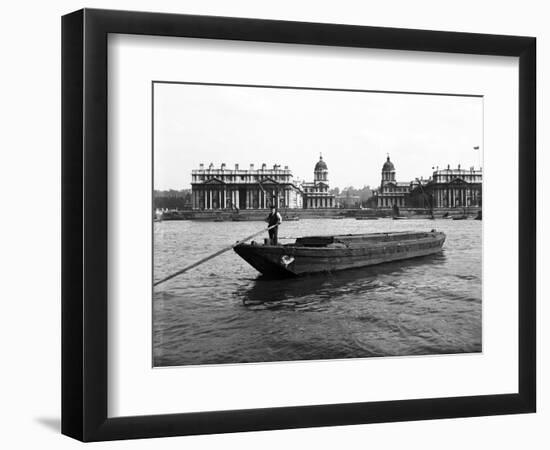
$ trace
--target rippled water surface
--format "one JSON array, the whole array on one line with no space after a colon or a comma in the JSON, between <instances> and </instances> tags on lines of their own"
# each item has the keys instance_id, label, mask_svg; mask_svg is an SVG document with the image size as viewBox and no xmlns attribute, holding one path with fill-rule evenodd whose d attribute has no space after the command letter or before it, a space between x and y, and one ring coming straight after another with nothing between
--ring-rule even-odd
<instances>
[{"instance_id":1,"label":"rippled water surface","mask_svg":"<svg viewBox=\"0 0 550 450\"><path fill-rule=\"evenodd\" d=\"M265 280L232 250L156 288L153 299L153 358L155 366L256 362L473 352L481 352L481 220L381 220L373 221L311 219L284 223L279 236L293 237L313 234L358 233L401 230L428 231L433 228L446 233L447 238L441 254L405 261L289 280ZM222 222L166 221L154 224L154 278L158 279L261 229L265 225L260 222Z\"/></svg>"}]
</instances>

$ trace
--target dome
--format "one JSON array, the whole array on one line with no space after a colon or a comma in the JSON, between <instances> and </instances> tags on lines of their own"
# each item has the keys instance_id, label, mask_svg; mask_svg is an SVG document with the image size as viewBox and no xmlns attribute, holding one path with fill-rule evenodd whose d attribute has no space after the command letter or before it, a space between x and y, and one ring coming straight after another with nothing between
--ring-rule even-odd
<instances>
[{"instance_id":1,"label":"dome","mask_svg":"<svg viewBox=\"0 0 550 450\"><path fill-rule=\"evenodd\" d=\"M386 161L383 166L382 171L395 171L395 169L394 165L390 160L389 156L388 156Z\"/></svg>"},{"instance_id":2,"label":"dome","mask_svg":"<svg viewBox=\"0 0 550 450\"><path fill-rule=\"evenodd\" d=\"M320 156L320 160L316 163L314 171L328 170L326 163L323 160L322 156Z\"/></svg>"}]
</instances>

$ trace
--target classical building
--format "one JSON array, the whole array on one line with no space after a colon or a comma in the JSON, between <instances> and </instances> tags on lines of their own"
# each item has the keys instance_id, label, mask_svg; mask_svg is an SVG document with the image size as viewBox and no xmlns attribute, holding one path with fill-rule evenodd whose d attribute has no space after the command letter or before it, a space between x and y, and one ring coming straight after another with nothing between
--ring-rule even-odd
<instances>
[{"instance_id":1,"label":"classical building","mask_svg":"<svg viewBox=\"0 0 550 450\"><path fill-rule=\"evenodd\" d=\"M304 182L301 187L303 192L303 209L335 208L335 196L329 193L328 168L321 155L319 160L316 164L314 170L314 182Z\"/></svg>"},{"instance_id":2,"label":"classical building","mask_svg":"<svg viewBox=\"0 0 550 450\"><path fill-rule=\"evenodd\" d=\"M458 207L481 206L482 200L482 169L476 170L473 166L468 169L461 169L459 164L456 169L452 169L448 165L446 169L437 169L433 173L431 182L427 184L427 190L433 199L434 208L449 208Z\"/></svg>"},{"instance_id":3,"label":"classical building","mask_svg":"<svg viewBox=\"0 0 550 450\"><path fill-rule=\"evenodd\" d=\"M286 166L282 169L280 165L275 165L269 168L263 163L260 169L255 169L253 163L248 170L240 169L237 163L233 169L228 169L224 163L218 169L211 163L207 169L201 164L199 170L192 170L192 208L196 210L244 209L267 209L274 205L283 208L292 208L301 203L296 197L300 195L299 188L293 184L292 171Z\"/></svg>"},{"instance_id":4,"label":"classical building","mask_svg":"<svg viewBox=\"0 0 550 450\"><path fill-rule=\"evenodd\" d=\"M473 167L466 169L462 169L459 165L456 169L452 169L448 165L446 169L436 169L428 180L417 180L411 183L411 191L407 200L407 206L423 208L449 208L474 207L480 207L482 202L482 169L477 170Z\"/></svg>"},{"instance_id":5,"label":"classical building","mask_svg":"<svg viewBox=\"0 0 550 450\"><path fill-rule=\"evenodd\" d=\"M381 183L379 189L375 191L374 195L376 196L377 203L377 207L382 208L391 208L395 206L400 207L405 206L405 201L410 189L410 182L396 182L396 172L394 164L390 160L389 154L386 161L383 165L381 175Z\"/></svg>"}]
</instances>

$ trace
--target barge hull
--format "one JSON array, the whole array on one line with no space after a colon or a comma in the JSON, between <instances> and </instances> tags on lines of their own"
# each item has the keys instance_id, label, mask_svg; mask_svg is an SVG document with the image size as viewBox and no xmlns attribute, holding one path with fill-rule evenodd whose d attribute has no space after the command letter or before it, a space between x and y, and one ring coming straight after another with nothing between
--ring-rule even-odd
<instances>
[{"instance_id":1,"label":"barge hull","mask_svg":"<svg viewBox=\"0 0 550 450\"><path fill-rule=\"evenodd\" d=\"M235 247L235 252L262 274L277 277L289 277L363 267L436 254L441 251L445 238L444 233L428 233L426 238L401 241L380 242L367 246L358 246L350 245L344 248L310 247L304 247L292 245L264 245L242 244Z\"/></svg>"}]
</instances>

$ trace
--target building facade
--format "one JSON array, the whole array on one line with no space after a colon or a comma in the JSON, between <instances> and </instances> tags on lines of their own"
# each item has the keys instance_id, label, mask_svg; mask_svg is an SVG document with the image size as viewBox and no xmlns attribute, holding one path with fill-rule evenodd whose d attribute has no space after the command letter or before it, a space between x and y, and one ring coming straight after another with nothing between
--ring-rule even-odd
<instances>
[{"instance_id":1,"label":"building facade","mask_svg":"<svg viewBox=\"0 0 550 450\"><path fill-rule=\"evenodd\" d=\"M411 191L407 199L407 206L415 208L451 208L474 207L481 207L482 201L482 169L476 170L473 166L466 170L461 168L460 165L455 169L451 169L449 165L446 169L436 169L428 180L421 179L411 183Z\"/></svg>"},{"instance_id":2,"label":"building facade","mask_svg":"<svg viewBox=\"0 0 550 450\"><path fill-rule=\"evenodd\" d=\"M296 195L301 195L298 188L293 183L292 171L287 166L283 168L276 164L269 168L263 163L260 169L255 169L253 164L246 170L240 169L237 163L233 169L228 169L224 163L218 169L211 163L207 169L202 163L198 170L192 170L192 209L197 210L230 210L267 209L273 206L284 208L296 207L300 202L296 199Z\"/></svg>"},{"instance_id":3,"label":"building facade","mask_svg":"<svg viewBox=\"0 0 550 450\"><path fill-rule=\"evenodd\" d=\"M335 196L329 193L328 167L321 155L319 160L314 167L314 182L304 182L301 187L303 194L303 208L308 209L335 208Z\"/></svg>"},{"instance_id":4,"label":"building facade","mask_svg":"<svg viewBox=\"0 0 550 450\"><path fill-rule=\"evenodd\" d=\"M389 154L386 161L383 165L381 175L381 183L379 189L374 193L376 197L376 203L378 208L391 208L395 206L400 207L404 207L406 203L406 198L410 191L411 187L410 182L396 182L396 172L394 164L390 160Z\"/></svg>"},{"instance_id":5,"label":"building facade","mask_svg":"<svg viewBox=\"0 0 550 450\"><path fill-rule=\"evenodd\" d=\"M443 170L437 169L433 173L431 182L427 184L427 190L433 199L433 204L435 208L471 207L470 206L480 207L482 203L482 169L476 170L473 166L468 169L461 169L459 164L456 169L451 169L450 166Z\"/></svg>"}]
</instances>

